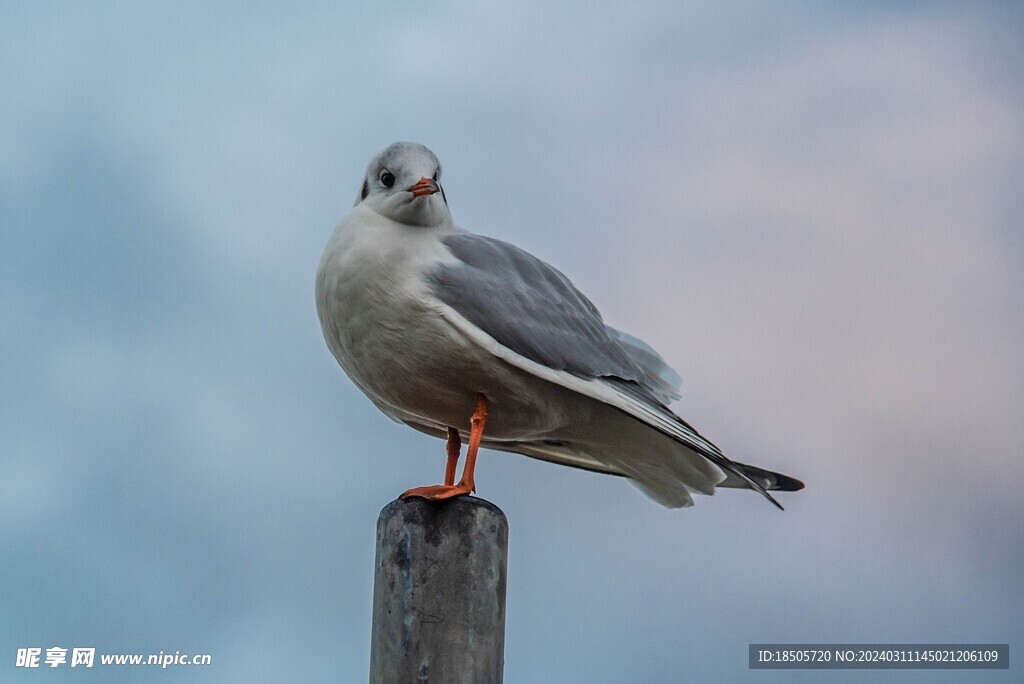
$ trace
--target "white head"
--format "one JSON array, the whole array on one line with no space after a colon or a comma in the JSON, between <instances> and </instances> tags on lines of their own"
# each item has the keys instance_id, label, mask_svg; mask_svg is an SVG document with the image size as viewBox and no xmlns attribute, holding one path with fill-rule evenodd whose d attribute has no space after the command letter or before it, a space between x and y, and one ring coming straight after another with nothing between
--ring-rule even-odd
<instances>
[{"instance_id":1,"label":"white head","mask_svg":"<svg viewBox=\"0 0 1024 684\"><path fill-rule=\"evenodd\" d=\"M360 193L355 204L361 204L387 218L414 226L431 227L452 221L443 190L439 183L441 172L440 163L434 154L422 144L407 142L396 142L380 152L370 161Z\"/></svg>"}]
</instances>

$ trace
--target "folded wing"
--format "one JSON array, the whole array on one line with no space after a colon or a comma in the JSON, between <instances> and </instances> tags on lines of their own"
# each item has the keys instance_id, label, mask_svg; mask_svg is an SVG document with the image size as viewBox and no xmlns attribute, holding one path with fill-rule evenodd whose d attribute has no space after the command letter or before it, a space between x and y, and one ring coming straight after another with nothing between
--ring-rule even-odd
<instances>
[{"instance_id":1,"label":"folded wing","mask_svg":"<svg viewBox=\"0 0 1024 684\"><path fill-rule=\"evenodd\" d=\"M664 405L677 396L678 377L655 351L638 339L608 327L595 307L561 272L519 248L499 240L461 232L443 239L457 260L437 266L430 278L434 293L448 308L443 312L462 333L507 362L534 375L614 407L682 445L720 469L716 479L684 483L701 492L718 482L742 482L782 508L758 480L751 476Z\"/></svg>"}]
</instances>

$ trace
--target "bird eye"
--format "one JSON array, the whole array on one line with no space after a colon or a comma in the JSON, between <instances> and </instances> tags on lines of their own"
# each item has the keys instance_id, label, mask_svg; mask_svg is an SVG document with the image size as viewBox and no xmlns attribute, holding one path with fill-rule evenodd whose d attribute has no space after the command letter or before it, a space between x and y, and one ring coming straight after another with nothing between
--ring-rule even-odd
<instances>
[{"instance_id":1,"label":"bird eye","mask_svg":"<svg viewBox=\"0 0 1024 684\"><path fill-rule=\"evenodd\" d=\"M381 181L384 186L390 188L394 186L396 180L394 175L390 171L384 170L379 177Z\"/></svg>"},{"instance_id":2,"label":"bird eye","mask_svg":"<svg viewBox=\"0 0 1024 684\"><path fill-rule=\"evenodd\" d=\"M436 183L437 180L438 182L440 171L439 169L436 169L433 175L433 179Z\"/></svg>"}]
</instances>

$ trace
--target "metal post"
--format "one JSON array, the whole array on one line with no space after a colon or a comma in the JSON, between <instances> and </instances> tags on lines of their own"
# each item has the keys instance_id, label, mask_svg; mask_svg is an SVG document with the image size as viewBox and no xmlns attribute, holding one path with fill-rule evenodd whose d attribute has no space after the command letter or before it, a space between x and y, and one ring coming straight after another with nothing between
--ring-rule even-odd
<instances>
[{"instance_id":1,"label":"metal post","mask_svg":"<svg viewBox=\"0 0 1024 684\"><path fill-rule=\"evenodd\" d=\"M417 498L393 501L381 511L377 524L370 676L371 684L435 683L440 684L489 684L502 682L503 664L508 524L503 512L491 503L475 497L462 497L436 504Z\"/></svg>"}]
</instances>

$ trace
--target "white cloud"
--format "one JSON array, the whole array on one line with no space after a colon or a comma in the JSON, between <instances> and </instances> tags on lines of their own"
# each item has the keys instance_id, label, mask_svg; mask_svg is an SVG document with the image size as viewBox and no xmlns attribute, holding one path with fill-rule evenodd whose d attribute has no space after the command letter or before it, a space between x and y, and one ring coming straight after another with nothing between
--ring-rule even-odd
<instances>
[{"instance_id":1,"label":"white cloud","mask_svg":"<svg viewBox=\"0 0 1024 684\"><path fill-rule=\"evenodd\" d=\"M568 272L617 324L650 340L683 372L683 413L734 455L808 479L808 490L785 500L791 511L775 516L752 494L726 491L684 513L661 511L621 481L492 453L480 464L481 493L501 503L514 523L508 672L547 674L556 658L576 678L660 680L681 661L664 635L691 634L697 647L720 651L738 623L782 635L792 614L843 638L899 608L892 630L952 623L967 601L934 602L934 589L973 585L972 606L1002 602L1016 552L1001 550L1021 523L1014 492L1021 443L1020 266L1003 243L1017 232L1008 177L1021 160L1020 80L992 75L991 21L909 11L893 16L787 15L770 2L728 8L492 5L456 2L407 8L327 6L279 13L195 7L160 14L63 10L54 16L25 17L0 52L20 59L0 77L15 106L0 110L4 201L34 189L18 216L65 217L73 249L38 239L9 273L38 273L36 264L73 265L74 280L14 282L0 300L19 395L32 400L8 414L4 438L25 447L10 467L7 506L14 532L74 510L80 528L98 525L117 562L66 571L85 589L127 583L144 593L154 566L164 587L207 592L217 600L189 605L160 627L245 635L221 640L235 660L256 657L270 625L293 625L296 657L314 667L317 645L300 630L322 631L346 653L365 653L373 514L387 497L438 475L442 445L387 422L349 385L321 343L312 304L312 274L330 226L349 208L368 156L396 138L421 139L441 154L449 199L465 227L518 242ZM98 183L128 188L93 205L80 197L63 214L42 212L82 170L55 168L81 139L83 149L108 163ZM37 588L63 559L23 544L8 572L13 586ZM97 303L119 314L99 321L70 290L117 298L118 284L91 282L126 266L124 301ZM18 605L10 624L62 624L68 590L48 606ZM117 632L124 608L111 601L93 621ZM329 666L341 678L365 675L364 661Z\"/></svg>"},{"instance_id":2,"label":"white cloud","mask_svg":"<svg viewBox=\"0 0 1024 684\"><path fill-rule=\"evenodd\" d=\"M618 221L639 226L624 244L623 281L612 311L626 313L633 328L653 332L659 347L683 371L685 408L698 408L696 422L739 429L740 445L784 453L798 476L802 467L889 492L884 517L895 513L906 498L929 498L936 487L993 488L1005 497L1010 491L991 479L1006 467L1019 471L1021 396L1011 388L1021 381L1020 318L1006 315L1019 295L1021 265L1010 260L1004 240L1014 219L1004 180L1024 154L1024 128L1014 99L996 86L973 55L979 36L950 21L914 18L899 24L855 27L834 41L801 44L772 61L716 71L675 102L684 120L677 134L649 141L647 154L632 168L629 178L658 178L658 187L623 203Z\"/></svg>"}]
</instances>

